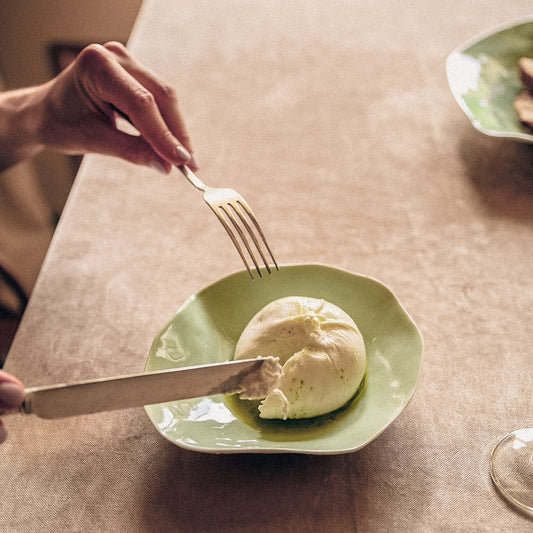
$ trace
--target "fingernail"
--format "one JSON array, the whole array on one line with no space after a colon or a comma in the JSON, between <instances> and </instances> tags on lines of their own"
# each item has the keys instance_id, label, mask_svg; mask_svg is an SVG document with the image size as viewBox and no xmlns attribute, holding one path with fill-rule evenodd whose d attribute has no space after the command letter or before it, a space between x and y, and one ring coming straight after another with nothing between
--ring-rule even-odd
<instances>
[{"instance_id":1,"label":"fingernail","mask_svg":"<svg viewBox=\"0 0 533 533\"><path fill-rule=\"evenodd\" d=\"M160 174L167 175L167 172L163 166L159 161L154 160L149 163L149 165L150 167L160 173Z\"/></svg>"},{"instance_id":2,"label":"fingernail","mask_svg":"<svg viewBox=\"0 0 533 533\"><path fill-rule=\"evenodd\" d=\"M7 437L7 431L3 425L0 425L0 444L1 444L6 441Z\"/></svg>"},{"instance_id":3,"label":"fingernail","mask_svg":"<svg viewBox=\"0 0 533 533\"><path fill-rule=\"evenodd\" d=\"M22 402L24 398L24 391L17 384L10 382L2 382L0 385L0 403L6 407L15 407L19 406Z\"/></svg>"},{"instance_id":4,"label":"fingernail","mask_svg":"<svg viewBox=\"0 0 533 533\"><path fill-rule=\"evenodd\" d=\"M177 154L179 158L183 160L188 162L191 158L191 154L184 148L183 147L178 145L176 148Z\"/></svg>"},{"instance_id":5,"label":"fingernail","mask_svg":"<svg viewBox=\"0 0 533 533\"><path fill-rule=\"evenodd\" d=\"M187 164L193 171L195 171L199 169L199 166L196 157L194 153L192 153L190 158Z\"/></svg>"}]
</instances>

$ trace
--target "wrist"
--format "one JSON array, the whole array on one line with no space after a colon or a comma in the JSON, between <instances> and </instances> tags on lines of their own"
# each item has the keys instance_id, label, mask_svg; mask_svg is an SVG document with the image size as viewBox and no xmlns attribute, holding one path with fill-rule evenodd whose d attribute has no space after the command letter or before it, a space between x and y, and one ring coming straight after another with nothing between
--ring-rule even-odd
<instances>
[{"instance_id":1,"label":"wrist","mask_svg":"<svg viewBox=\"0 0 533 533\"><path fill-rule=\"evenodd\" d=\"M39 87L8 91L0 94L0 171L20 161L33 157L39 153L44 147L40 140L39 128L42 112L39 96L40 92Z\"/></svg>"}]
</instances>

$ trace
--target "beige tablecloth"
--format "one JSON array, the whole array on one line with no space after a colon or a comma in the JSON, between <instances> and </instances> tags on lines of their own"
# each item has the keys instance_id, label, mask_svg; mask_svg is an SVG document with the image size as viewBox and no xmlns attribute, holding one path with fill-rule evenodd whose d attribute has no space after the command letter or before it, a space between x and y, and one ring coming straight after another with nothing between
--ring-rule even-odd
<instances>
[{"instance_id":1,"label":"beige tablecloth","mask_svg":"<svg viewBox=\"0 0 533 533\"><path fill-rule=\"evenodd\" d=\"M533 221L533 152L531 146L487 137L474 130L451 97L445 77L444 60L457 45L486 28L531 12L530 1L397 2L200 0L195 2L149 1L143 6L129 46L139 58L177 87L206 181L238 189L254 208L281 263L319 261L378 278L392 288L421 329L425 339L425 361L417 394L399 418L378 438L357 453L335 456L273 455L210 455L183 450L161 438L141 408L56 421L20 416L6 419L11 438L0 448L0 530L4 532L81 531L269 532L356 531L531 531L532 522L508 506L496 493L488 474L488 456L495 441L508 430L532 425ZM6 365L29 386L142 370L154 335L192 293L241 267L238 255L200 196L177 172L168 178L108 157L88 156L83 163Z\"/></svg>"}]
</instances>

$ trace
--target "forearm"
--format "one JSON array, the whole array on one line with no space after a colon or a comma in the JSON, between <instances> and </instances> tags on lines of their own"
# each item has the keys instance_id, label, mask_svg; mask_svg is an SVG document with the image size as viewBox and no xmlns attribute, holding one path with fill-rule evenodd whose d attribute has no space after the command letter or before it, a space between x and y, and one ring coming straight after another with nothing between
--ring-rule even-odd
<instances>
[{"instance_id":1,"label":"forearm","mask_svg":"<svg viewBox=\"0 0 533 533\"><path fill-rule=\"evenodd\" d=\"M38 127L41 114L40 97L40 88L36 87L16 90L0 93L0 172L12 165L25 159L33 157L43 149L43 145L39 142Z\"/></svg>"}]
</instances>

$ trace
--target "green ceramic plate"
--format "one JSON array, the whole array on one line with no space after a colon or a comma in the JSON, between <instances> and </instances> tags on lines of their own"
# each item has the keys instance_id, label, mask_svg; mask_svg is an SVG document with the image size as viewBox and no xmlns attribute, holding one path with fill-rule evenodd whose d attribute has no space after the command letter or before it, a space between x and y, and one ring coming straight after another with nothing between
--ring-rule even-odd
<instances>
[{"instance_id":1,"label":"green ceramic plate","mask_svg":"<svg viewBox=\"0 0 533 533\"><path fill-rule=\"evenodd\" d=\"M351 452L361 448L382 433L401 412L412 397L418 382L422 364L423 340L416 326L391 291L376 280L320 264L284 266L272 275L251 281L246 271L235 273L209 286L188 299L178 313L157 335L151 348L145 371L152 371L232 360L236 342L245 326L255 313L271 301L286 296L306 296L326 299L344 309L357 323L365 339L368 363L365 391L347 407L332 414L308 420L276 421L261 420L244 409L244 403L232 397L217 396L146 406L147 414L162 435L170 441L184 448L211 453L271 453L284 452L318 454L335 454Z\"/></svg>"},{"instance_id":2,"label":"green ceramic plate","mask_svg":"<svg viewBox=\"0 0 533 533\"><path fill-rule=\"evenodd\" d=\"M509 138L525 142L533 143L533 131L522 124L513 105L514 100L523 87L519 77L518 61L521 56L533 57L533 18L510 22L492 29L464 43L447 58L446 68L449 85L458 104L478 130L490 136Z\"/></svg>"}]
</instances>

